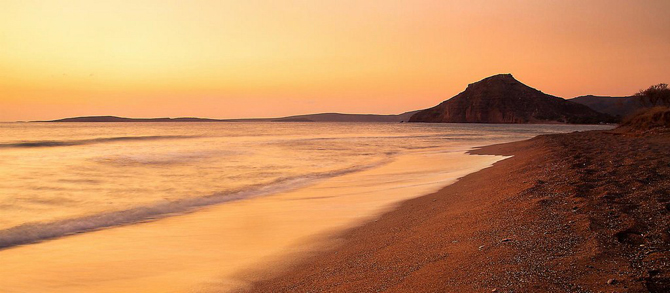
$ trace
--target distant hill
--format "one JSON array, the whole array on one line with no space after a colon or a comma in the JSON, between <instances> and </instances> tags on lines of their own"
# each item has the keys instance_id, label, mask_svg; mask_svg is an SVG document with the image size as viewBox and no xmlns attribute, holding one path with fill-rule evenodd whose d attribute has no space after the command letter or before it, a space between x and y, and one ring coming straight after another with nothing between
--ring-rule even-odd
<instances>
[{"instance_id":1,"label":"distant hill","mask_svg":"<svg viewBox=\"0 0 670 293\"><path fill-rule=\"evenodd\" d=\"M88 116L67 118L47 121L34 121L37 122L407 122L412 115L418 111L413 111L395 115L358 114L324 113L292 116L277 118L261 118L239 119L215 119L191 117L169 118L131 118L112 116Z\"/></svg>"},{"instance_id":2,"label":"distant hill","mask_svg":"<svg viewBox=\"0 0 670 293\"><path fill-rule=\"evenodd\" d=\"M271 120L276 121L302 121L325 122L407 122L412 115L419 111L412 111L396 115L387 115L365 114L352 114L330 113L313 114L292 116L274 119Z\"/></svg>"},{"instance_id":3,"label":"distant hill","mask_svg":"<svg viewBox=\"0 0 670 293\"><path fill-rule=\"evenodd\" d=\"M639 104L632 96L622 97L618 97L598 96L588 95L572 98L570 101L585 105L596 111L618 117L623 117L633 113L640 108Z\"/></svg>"},{"instance_id":4,"label":"distant hill","mask_svg":"<svg viewBox=\"0 0 670 293\"><path fill-rule=\"evenodd\" d=\"M604 122L614 122L614 118L608 115L597 112L586 106L557 97L543 93L518 81L510 74L499 74L471 84L464 91L434 107L417 112L410 118L410 122L457 123L571 123L592 124Z\"/></svg>"},{"instance_id":5,"label":"distant hill","mask_svg":"<svg viewBox=\"0 0 670 293\"><path fill-rule=\"evenodd\" d=\"M113 116L86 116L82 117L76 117L47 121L35 121L38 122L184 122L201 121L205 122L210 121L217 121L216 119L196 118L189 117L179 118L129 118Z\"/></svg>"}]
</instances>

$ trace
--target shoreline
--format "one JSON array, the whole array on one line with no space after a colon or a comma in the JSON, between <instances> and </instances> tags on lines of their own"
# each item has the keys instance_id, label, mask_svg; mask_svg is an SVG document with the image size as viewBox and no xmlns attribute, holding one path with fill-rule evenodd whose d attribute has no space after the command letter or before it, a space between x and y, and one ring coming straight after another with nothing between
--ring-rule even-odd
<instances>
[{"instance_id":1,"label":"shoreline","mask_svg":"<svg viewBox=\"0 0 670 293\"><path fill-rule=\"evenodd\" d=\"M152 221L77 234L29 245L21 245L0 251L0 283L6 292L119 292L124 291L161 292L187 292L194 291L217 292L249 287L248 278L244 273L273 264L272 269L280 270L286 264L307 254L318 253L337 243L330 242L328 236L372 220L396 206L398 202L433 191L458 178L486 167L502 158L494 156L470 156L461 151L447 152L418 152L399 157L385 165L324 180L307 187L273 195L206 207L196 212L172 216Z\"/></svg>"},{"instance_id":2,"label":"shoreline","mask_svg":"<svg viewBox=\"0 0 670 293\"><path fill-rule=\"evenodd\" d=\"M542 135L528 140L482 147L468 153L483 155L513 155L513 157L497 162L493 166L468 175L434 193L405 201L395 209L384 214L377 220L349 230L339 236L340 245L330 250L309 256L288 269L272 275L269 279L257 280L251 290L255 292L388 291L439 291L454 292L495 291L499 292L516 291L586 292L611 291L660 292L670 289L670 193L670 135L638 137L616 134L606 131L590 131L566 134Z\"/></svg>"}]
</instances>

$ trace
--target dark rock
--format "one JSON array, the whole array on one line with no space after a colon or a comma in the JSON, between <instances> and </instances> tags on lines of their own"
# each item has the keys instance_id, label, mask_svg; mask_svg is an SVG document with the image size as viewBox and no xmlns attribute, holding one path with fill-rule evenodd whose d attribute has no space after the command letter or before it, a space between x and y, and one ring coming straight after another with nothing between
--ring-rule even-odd
<instances>
[{"instance_id":1,"label":"dark rock","mask_svg":"<svg viewBox=\"0 0 670 293\"><path fill-rule=\"evenodd\" d=\"M571 123L590 123L613 122L614 118L608 115L597 112L586 106L565 100L561 98L545 94L518 81L510 74L499 74L469 85L466 90L434 107L420 111L410 117L410 122L455 123L544 123L548 122Z\"/></svg>"}]
</instances>

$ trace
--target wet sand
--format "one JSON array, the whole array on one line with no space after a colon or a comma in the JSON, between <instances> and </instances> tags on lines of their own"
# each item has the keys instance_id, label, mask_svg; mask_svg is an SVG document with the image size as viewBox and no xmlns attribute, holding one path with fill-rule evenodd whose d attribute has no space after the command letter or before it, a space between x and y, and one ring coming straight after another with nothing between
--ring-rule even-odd
<instances>
[{"instance_id":1,"label":"wet sand","mask_svg":"<svg viewBox=\"0 0 670 293\"><path fill-rule=\"evenodd\" d=\"M579 133L540 136L527 141L485 147L471 153L478 154L514 155L514 157L495 163L493 167L471 174L435 193L406 201L398 208L383 215L377 220L339 235L340 244L333 249L314 255L269 279L258 281L250 291L259 292L513 292L670 292L670 134L638 136L596 131Z\"/></svg>"},{"instance_id":2,"label":"wet sand","mask_svg":"<svg viewBox=\"0 0 670 293\"><path fill-rule=\"evenodd\" d=\"M338 240L333 236L345 229L371 221L401 201L435 191L463 176L489 166L503 157L497 156L473 156L458 152L448 153L420 153L402 156L385 166L329 179L306 188L274 195L227 203L188 214L174 216L149 222L84 233L38 243L0 250L0 292L216 292L249 288L249 283L268 273L275 272L298 259L337 246Z\"/></svg>"}]
</instances>

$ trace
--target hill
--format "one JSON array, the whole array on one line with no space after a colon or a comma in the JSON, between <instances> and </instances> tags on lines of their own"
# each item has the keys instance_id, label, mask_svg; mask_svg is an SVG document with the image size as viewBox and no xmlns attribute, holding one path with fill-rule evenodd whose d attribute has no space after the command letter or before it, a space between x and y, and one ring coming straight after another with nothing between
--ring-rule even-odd
<instances>
[{"instance_id":1,"label":"hill","mask_svg":"<svg viewBox=\"0 0 670 293\"><path fill-rule=\"evenodd\" d=\"M276 121L301 121L324 122L407 122L412 115L419 111L413 111L395 115L387 115L365 114L352 114L330 113L326 113L303 115L292 116L274 119L271 120Z\"/></svg>"},{"instance_id":2,"label":"hill","mask_svg":"<svg viewBox=\"0 0 670 293\"><path fill-rule=\"evenodd\" d=\"M55 120L47 121L35 121L38 122L196 122L217 121L216 119L196 118L187 117L179 118L131 118L112 116L85 116L81 117L74 117Z\"/></svg>"},{"instance_id":3,"label":"hill","mask_svg":"<svg viewBox=\"0 0 670 293\"><path fill-rule=\"evenodd\" d=\"M466 90L434 107L420 111L410 118L410 122L455 123L570 123L591 124L615 121L613 117L597 112L586 106L557 97L543 93L518 81L510 74L499 74L468 85Z\"/></svg>"},{"instance_id":4,"label":"hill","mask_svg":"<svg viewBox=\"0 0 670 293\"><path fill-rule=\"evenodd\" d=\"M570 101L585 105L596 111L618 117L624 117L633 113L640 108L639 104L632 96L622 97L596 96L591 95L581 96L570 99Z\"/></svg>"},{"instance_id":5,"label":"hill","mask_svg":"<svg viewBox=\"0 0 670 293\"><path fill-rule=\"evenodd\" d=\"M406 122L417 111L413 111L395 115L358 114L324 113L316 114L300 115L275 118L260 118L238 119L216 119L191 117L169 118L131 118L112 116L89 116L75 117L46 121L34 121L37 122Z\"/></svg>"}]
</instances>

